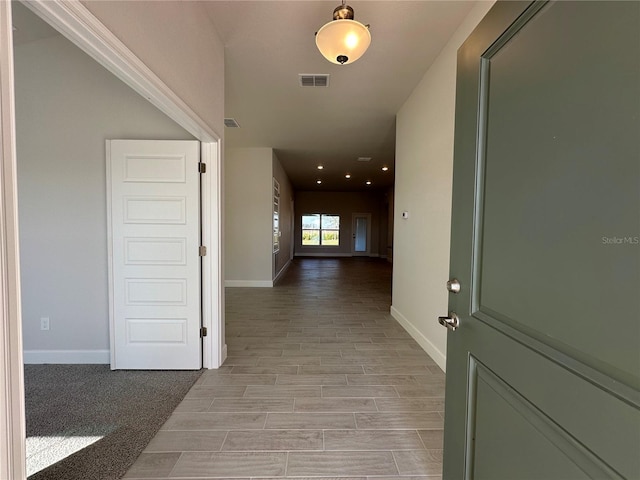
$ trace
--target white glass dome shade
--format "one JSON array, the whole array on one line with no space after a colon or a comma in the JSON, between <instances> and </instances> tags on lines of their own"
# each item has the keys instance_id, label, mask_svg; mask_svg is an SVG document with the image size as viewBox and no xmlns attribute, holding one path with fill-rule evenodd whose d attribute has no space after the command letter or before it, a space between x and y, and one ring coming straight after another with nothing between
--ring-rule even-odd
<instances>
[{"instance_id":1,"label":"white glass dome shade","mask_svg":"<svg viewBox=\"0 0 640 480\"><path fill-rule=\"evenodd\" d=\"M349 64L355 62L365 53L371 42L371 35L368 27L359 22L353 20L353 9L343 3L334 10L334 20L324 25L316 34L316 45L323 56L329 61L335 64Z\"/></svg>"}]
</instances>

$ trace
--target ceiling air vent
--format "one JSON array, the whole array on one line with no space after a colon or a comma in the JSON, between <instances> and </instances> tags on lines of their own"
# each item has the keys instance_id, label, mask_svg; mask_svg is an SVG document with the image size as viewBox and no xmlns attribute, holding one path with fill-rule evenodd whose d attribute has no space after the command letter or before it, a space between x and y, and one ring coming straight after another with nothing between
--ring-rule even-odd
<instances>
[{"instance_id":1,"label":"ceiling air vent","mask_svg":"<svg viewBox=\"0 0 640 480\"><path fill-rule=\"evenodd\" d=\"M238 128L240 127L238 123L235 119L231 118L224 118L224 123L225 127L232 128Z\"/></svg>"},{"instance_id":2,"label":"ceiling air vent","mask_svg":"<svg viewBox=\"0 0 640 480\"><path fill-rule=\"evenodd\" d=\"M358 157L357 160L359 162L367 162L371 161L372 158L370 157Z\"/></svg>"},{"instance_id":3,"label":"ceiling air vent","mask_svg":"<svg viewBox=\"0 0 640 480\"><path fill-rule=\"evenodd\" d=\"M299 74L300 86L305 87L329 87L329 74Z\"/></svg>"}]
</instances>

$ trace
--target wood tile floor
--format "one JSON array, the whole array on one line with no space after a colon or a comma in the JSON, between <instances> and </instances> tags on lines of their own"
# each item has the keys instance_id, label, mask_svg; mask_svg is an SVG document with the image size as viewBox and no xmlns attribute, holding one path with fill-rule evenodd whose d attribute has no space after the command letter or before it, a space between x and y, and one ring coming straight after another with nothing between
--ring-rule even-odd
<instances>
[{"instance_id":1,"label":"wood tile floor","mask_svg":"<svg viewBox=\"0 0 640 480\"><path fill-rule=\"evenodd\" d=\"M227 288L226 293L226 336L229 357L221 369L205 372L124 478L133 479L204 479L301 478L354 480L441 479L444 396L444 373L389 314L391 298L391 265L379 259L296 259L275 288Z\"/></svg>"}]
</instances>

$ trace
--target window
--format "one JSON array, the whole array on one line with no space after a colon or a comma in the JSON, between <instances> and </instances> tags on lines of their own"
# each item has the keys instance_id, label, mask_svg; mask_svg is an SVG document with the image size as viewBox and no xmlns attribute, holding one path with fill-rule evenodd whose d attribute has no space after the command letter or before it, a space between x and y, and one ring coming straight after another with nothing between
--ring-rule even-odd
<instances>
[{"instance_id":1,"label":"window","mask_svg":"<svg viewBox=\"0 0 640 480\"><path fill-rule=\"evenodd\" d=\"M321 214L308 214L302 216L302 246L339 246L339 233L340 219L339 215Z\"/></svg>"}]
</instances>

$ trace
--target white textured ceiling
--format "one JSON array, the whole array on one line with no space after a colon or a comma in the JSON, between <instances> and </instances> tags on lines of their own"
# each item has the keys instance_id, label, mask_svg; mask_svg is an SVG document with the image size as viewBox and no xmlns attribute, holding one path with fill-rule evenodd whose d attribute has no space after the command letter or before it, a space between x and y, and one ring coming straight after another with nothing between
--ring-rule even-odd
<instances>
[{"instance_id":1,"label":"white textured ceiling","mask_svg":"<svg viewBox=\"0 0 640 480\"><path fill-rule=\"evenodd\" d=\"M315 46L314 33L331 18L333 10L341 1L236 1L205 1L206 9L225 46L225 116L235 118L242 128L224 130L227 147L273 147L297 190L362 190L366 188L385 188L393 184L395 141L395 115L471 8L474 1L349 1L355 12L355 19L370 26L372 41L370 48L361 59L350 65L335 65L325 60ZM298 76L302 74L330 74L330 88L299 87ZM357 162L360 156L373 157L368 164ZM319 163L326 167L320 174L316 168ZM381 171L383 164L391 168L386 174ZM374 183L370 187L363 184L368 178ZM350 180L343 178L346 172L353 174ZM324 180L321 186L315 185L318 178Z\"/></svg>"}]
</instances>

